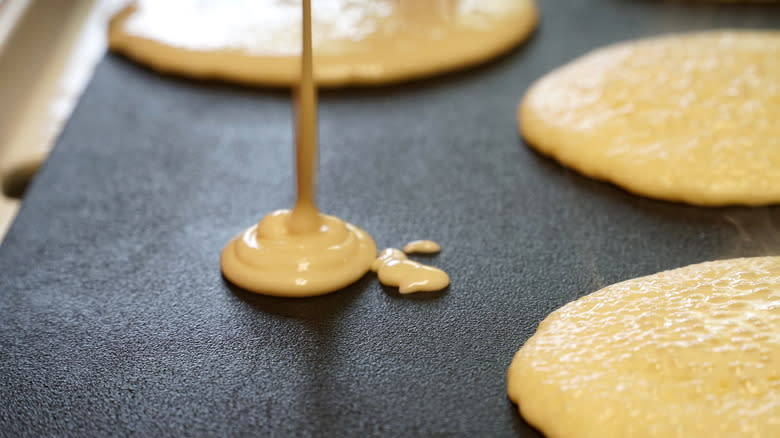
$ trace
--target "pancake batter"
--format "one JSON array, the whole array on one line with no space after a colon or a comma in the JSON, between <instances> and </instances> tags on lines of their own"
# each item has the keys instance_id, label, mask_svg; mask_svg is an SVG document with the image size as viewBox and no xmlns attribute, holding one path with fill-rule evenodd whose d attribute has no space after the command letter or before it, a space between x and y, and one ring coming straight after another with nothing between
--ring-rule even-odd
<instances>
[{"instance_id":1,"label":"pancake batter","mask_svg":"<svg viewBox=\"0 0 780 438\"><path fill-rule=\"evenodd\" d=\"M693 265L615 284L567 305L549 315L515 356L508 371L508 393L526 419L550 438L602 437L607 438L678 438L697 437L748 438L780 436L780 267L780 256L725 260Z\"/></svg>"},{"instance_id":2,"label":"pancake batter","mask_svg":"<svg viewBox=\"0 0 780 438\"><path fill-rule=\"evenodd\" d=\"M223 251L221 259L222 272L229 281L249 291L270 295L294 297L304 297L325 294L342 288L356 281L366 273L376 257L376 247L372 238L362 230L335 217L321 214L315 205L315 175L317 164L316 122L316 91L312 75L311 10L310 0L303 0L303 36L302 76L298 93L298 109L296 155L297 201L292 211L282 210L269 214L257 225L251 227L229 242Z\"/></svg>"},{"instance_id":3,"label":"pancake batter","mask_svg":"<svg viewBox=\"0 0 780 438\"><path fill-rule=\"evenodd\" d=\"M418 240L407 243L403 248L403 252L409 254L415 253L424 254L434 254L440 252L441 248L439 244L433 241L429 240Z\"/></svg>"},{"instance_id":4,"label":"pancake batter","mask_svg":"<svg viewBox=\"0 0 780 438\"><path fill-rule=\"evenodd\" d=\"M377 272L383 264L393 259L398 260L407 260L408 258L404 252L400 250L393 248L388 248L381 251L379 255L372 264L370 268L372 272Z\"/></svg>"},{"instance_id":5,"label":"pancake batter","mask_svg":"<svg viewBox=\"0 0 780 438\"><path fill-rule=\"evenodd\" d=\"M381 84L428 76L477 64L504 53L524 40L536 26L537 12L534 0L431 0L421 1L399 0L331 0L318 3L314 15L316 82L324 86L340 86L356 84ZM165 0L138 0L113 18L109 32L109 41L112 49L160 71L200 78L215 78L250 84L280 86L295 85L299 79L300 29L300 2L285 0Z\"/></svg>"},{"instance_id":6,"label":"pancake batter","mask_svg":"<svg viewBox=\"0 0 780 438\"><path fill-rule=\"evenodd\" d=\"M612 182L634 193L661 199L710 206L733 204L760 205L780 202L780 99L780 31L717 31L661 37L619 44L596 51L550 73L531 87L521 103L518 116L522 134L532 147L591 177Z\"/></svg>"},{"instance_id":7,"label":"pancake batter","mask_svg":"<svg viewBox=\"0 0 780 438\"><path fill-rule=\"evenodd\" d=\"M409 259L401 250L389 248L382 251L370 268L377 273L378 278L383 285L399 288L399 293L406 294L417 292L430 292L442 290L450 284L450 278L444 271Z\"/></svg>"}]
</instances>

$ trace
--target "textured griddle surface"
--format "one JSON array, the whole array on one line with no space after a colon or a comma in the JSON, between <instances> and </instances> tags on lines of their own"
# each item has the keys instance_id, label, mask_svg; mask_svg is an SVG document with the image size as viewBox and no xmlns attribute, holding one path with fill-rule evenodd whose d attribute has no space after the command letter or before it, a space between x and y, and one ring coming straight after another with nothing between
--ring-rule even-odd
<instances>
[{"instance_id":1,"label":"textured griddle surface","mask_svg":"<svg viewBox=\"0 0 780 438\"><path fill-rule=\"evenodd\" d=\"M521 420L505 395L504 374L513 354L550 311L579 296L616 281L705 260L779 253L780 208L705 209L642 199L608 185L587 180L526 149L515 131L515 105L533 79L592 48L616 41L674 31L724 27L780 28L778 6L712 5L619 0L605 1L544 0L542 27L531 41L500 62L457 75L392 88L329 92L321 95L321 207L370 231L382 248L425 237L441 242L445 250L430 262L449 271L454 284L444 293L401 297L369 276L351 288L324 297L295 301L254 296L229 287L219 275L218 258L222 246L235 234L270 210L291 205L291 112L289 94L179 80L158 75L108 55L28 195L17 219L0 250L0 435L159 436L257 434L275 436L539 436Z\"/></svg>"}]
</instances>

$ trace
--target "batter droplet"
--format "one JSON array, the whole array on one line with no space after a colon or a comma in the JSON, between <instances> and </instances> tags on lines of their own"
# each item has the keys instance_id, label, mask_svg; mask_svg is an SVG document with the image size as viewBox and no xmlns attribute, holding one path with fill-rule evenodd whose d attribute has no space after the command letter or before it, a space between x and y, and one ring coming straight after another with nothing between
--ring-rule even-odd
<instances>
[{"instance_id":1,"label":"batter droplet","mask_svg":"<svg viewBox=\"0 0 780 438\"><path fill-rule=\"evenodd\" d=\"M417 253L424 254L433 254L437 253L441 251L441 246L437 243L433 241L429 240L416 240L406 244L403 248L403 252L409 254Z\"/></svg>"},{"instance_id":2,"label":"batter droplet","mask_svg":"<svg viewBox=\"0 0 780 438\"><path fill-rule=\"evenodd\" d=\"M372 266L372 271L375 267L380 281L385 286L399 287L399 293L404 294L419 292L429 292L441 290L449 285L450 279L445 271L407 259L405 254L397 249L390 248L382 251L379 258L377 258Z\"/></svg>"},{"instance_id":3,"label":"batter droplet","mask_svg":"<svg viewBox=\"0 0 780 438\"><path fill-rule=\"evenodd\" d=\"M221 260L222 271L231 282L247 290L268 295L295 297L315 296L341 289L356 281L367 272L376 255L376 247L372 238L363 230L332 216L320 214L321 223L316 231L309 233L291 233L288 225L290 210L279 210L268 215L257 225L251 227L232 240L224 249Z\"/></svg>"}]
</instances>

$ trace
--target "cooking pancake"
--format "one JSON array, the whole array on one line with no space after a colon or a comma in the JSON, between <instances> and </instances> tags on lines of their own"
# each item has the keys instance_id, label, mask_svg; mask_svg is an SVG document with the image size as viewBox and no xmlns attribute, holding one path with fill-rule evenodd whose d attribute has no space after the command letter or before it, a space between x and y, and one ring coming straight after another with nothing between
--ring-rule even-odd
<instances>
[{"instance_id":1,"label":"cooking pancake","mask_svg":"<svg viewBox=\"0 0 780 438\"><path fill-rule=\"evenodd\" d=\"M526 419L550 438L602 437L606 438L693 437L780 437L780 267L780 256L726 260L697 264L615 284L571 303L552 313L540 324L537 331L516 354L508 372L508 393Z\"/></svg>"},{"instance_id":2,"label":"cooking pancake","mask_svg":"<svg viewBox=\"0 0 780 438\"><path fill-rule=\"evenodd\" d=\"M525 39L536 25L537 9L533 0L430 0L423 2L395 0L331 0L318 2L314 6L313 27L316 81L322 86L383 84L434 75L484 62L509 50ZM287 86L297 83L300 75L300 2L285 0L254 1L250 0L173 0L167 1L139 0L119 13L112 21L109 32L110 48L157 70L198 78L213 78L258 85Z\"/></svg>"},{"instance_id":3,"label":"cooking pancake","mask_svg":"<svg viewBox=\"0 0 780 438\"><path fill-rule=\"evenodd\" d=\"M661 37L624 43L598 50L552 72L534 84L523 98L518 113L521 133L533 148L588 176L608 181L636 194L661 199L709 206L733 204L756 205L777 203L780 199L780 78L780 32L762 31L717 31Z\"/></svg>"}]
</instances>

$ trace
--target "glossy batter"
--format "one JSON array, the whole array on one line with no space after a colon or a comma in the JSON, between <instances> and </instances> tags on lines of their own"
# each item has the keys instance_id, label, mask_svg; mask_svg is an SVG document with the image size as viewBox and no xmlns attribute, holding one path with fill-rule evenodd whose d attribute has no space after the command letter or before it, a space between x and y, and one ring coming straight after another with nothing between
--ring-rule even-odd
<instances>
[{"instance_id":1,"label":"glossy batter","mask_svg":"<svg viewBox=\"0 0 780 438\"><path fill-rule=\"evenodd\" d=\"M388 248L381 251L378 257L375 259L370 268L372 272L377 272L383 264L392 260L407 260L408 258L404 252L400 250L393 248Z\"/></svg>"},{"instance_id":2,"label":"glossy batter","mask_svg":"<svg viewBox=\"0 0 780 438\"><path fill-rule=\"evenodd\" d=\"M229 242L222 252L221 263L222 272L229 281L247 290L268 295L295 297L315 296L335 291L353 283L367 272L376 256L376 246L372 238L362 230L335 217L321 214L315 204L317 156L316 127L316 92L312 74L311 11L310 0L303 0L303 25L302 76L298 93L298 108L296 148L297 201L292 211L282 210L269 214L257 225L251 227Z\"/></svg>"},{"instance_id":3,"label":"glossy batter","mask_svg":"<svg viewBox=\"0 0 780 438\"><path fill-rule=\"evenodd\" d=\"M441 248L439 244L433 241L429 240L416 240L406 244L403 248L403 252L409 254L415 253L424 254L434 254L440 252Z\"/></svg>"},{"instance_id":4,"label":"glossy batter","mask_svg":"<svg viewBox=\"0 0 780 438\"><path fill-rule=\"evenodd\" d=\"M442 290L450 284L450 278L445 272L437 268L419 263L408 259L406 255L398 249L389 248L382 251L370 268L377 273L378 278L383 285L399 288L399 293L404 294L419 292L430 292Z\"/></svg>"},{"instance_id":5,"label":"glossy batter","mask_svg":"<svg viewBox=\"0 0 780 438\"><path fill-rule=\"evenodd\" d=\"M693 265L615 284L567 305L549 315L515 356L508 371L508 393L526 419L550 438L651 438L751 438L780 436L780 267L780 256L725 260Z\"/></svg>"},{"instance_id":6,"label":"glossy batter","mask_svg":"<svg viewBox=\"0 0 780 438\"><path fill-rule=\"evenodd\" d=\"M637 194L662 199L709 206L732 204L760 205L780 202L780 49L780 31L717 31L668 36L619 44L596 51L550 73L531 87L521 103L518 114L521 132L532 147L591 177L609 181Z\"/></svg>"},{"instance_id":7,"label":"glossy batter","mask_svg":"<svg viewBox=\"0 0 780 438\"><path fill-rule=\"evenodd\" d=\"M536 25L537 10L533 0L329 0L316 2L314 12L316 82L324 86L341 86L351 84L382 84L432 75L476 64L504 53L525 39ZM115 17L109 27L110 48L160 71L201 78L216 78L251 84L283 86L297 83L300 75L300 1L282 0L138 0Z\"/></svg>"}]
</instances>

